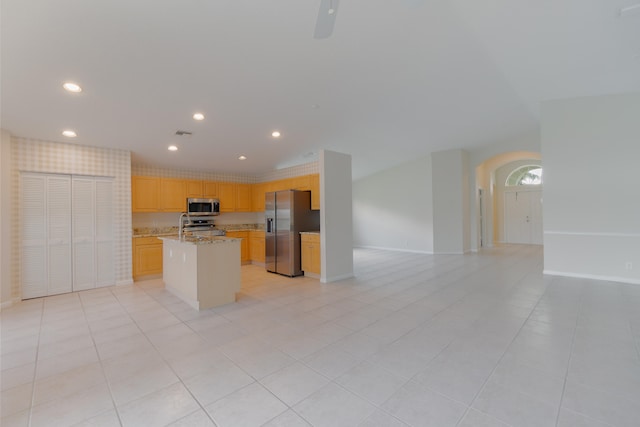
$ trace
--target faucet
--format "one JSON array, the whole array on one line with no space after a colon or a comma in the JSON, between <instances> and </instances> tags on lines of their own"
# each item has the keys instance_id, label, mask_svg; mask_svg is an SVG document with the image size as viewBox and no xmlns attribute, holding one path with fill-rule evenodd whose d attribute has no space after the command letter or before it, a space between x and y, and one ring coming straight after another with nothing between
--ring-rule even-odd
<instances>
[{"instance_id":1,"label":"faucet","mask_svg":"<svg viewBox=\"0 0 640 427\"><path fill-rule=\"evenodd\" d=\"M183 222L183 218L186 216L188 219L188 213L184 212L180 214L179 221L179 239L182 240L183 236L183 231L184 227Z\"/></svg>"}]
</instances>

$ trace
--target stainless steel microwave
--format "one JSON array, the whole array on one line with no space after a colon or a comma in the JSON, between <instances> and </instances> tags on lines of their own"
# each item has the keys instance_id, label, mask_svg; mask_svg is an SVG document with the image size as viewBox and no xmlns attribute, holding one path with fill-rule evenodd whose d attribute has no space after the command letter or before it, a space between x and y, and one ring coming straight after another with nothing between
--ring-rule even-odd
<instances>
[{"instance_id":1,"label":"stainless steel microwave","mask_svg":"<svg viewBox=\"0 0 640 427\"><path fill-rule=\"evenodd\" d=\"M187 213L190 215L220 215L220 203L218 199L194 198L187 198Z\"/></svg>"}]
</instances>

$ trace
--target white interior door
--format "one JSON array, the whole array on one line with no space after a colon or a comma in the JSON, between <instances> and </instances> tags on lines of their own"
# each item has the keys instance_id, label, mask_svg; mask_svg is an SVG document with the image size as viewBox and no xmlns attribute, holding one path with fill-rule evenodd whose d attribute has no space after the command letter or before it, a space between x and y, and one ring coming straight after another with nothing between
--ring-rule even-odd
<instances>
[{"instance_id":1,"label":"white interior door","mask_svg":"<svg viewBox=\"0 0 640 427\"><path fill-rule=\"evenodd\" d=\"M21 175L20 186L21 255L20 262L22 298L26 299L87 289L115 284L114 262L113 189L113 180L109 178L89 177L72 177L68 175L25 173Z\"/></svg>"},{"instance_id":2,"label":"white interior door","mask_svg":"<svg viewBox=\"0 0 640 427\"><path fill-rule=\"evenodd\" d=\"M46 191L46 175L37 175L23 174L21 178L20 192L21 196L20 207L21 211L21 263L20 267L22 292L23 299L47 296L48 288L47 270L48 262L47 256L46 201L45 197Z\"/></svg>"},{"instance_id":3,"label":"white interior door","mask_svg":"<svg viewBox=\"0 0 640 427\"><path fill-rule=\"evenodd\" d=\"M513 191L505 192L504 196L505 204L505 235L507 243L532 244L542 244L542 194L540 190L528 190L526 191Z\"/></svg>"},{"instance_id":4,"label":"white interior door","mask_svg":"<svg viewBox=\"0 0 640 427\"><path fill-rule=\"evenodd\" d=\"M72 251L71 238L71 176L47 176L47 192L46 196L47 202L48 234L48 277L49 281L48 296L72 291L71 255Z\"/></svg>"},{"instance_id":5,"label":"white interior door","mask_svg":"<svg viewBox=\"0 0 640 427\"><path fill-rule=\"evenodd\" d=\"M95 245L96 273L95 282L97 287L115 285L114 257L114 222L113 179L106 179L96 178L95 183Z\"/></svg>"},{"instance_id":6,"label":"white interior door","mask_svg":"<svg viewBox=\"0 0 640 427\"><path fill-rule=\"evenodd\" d=\"M94 236L95 222L94 189L94 180L89 178L79 177L73 177L73 249L74 247L73 268L74 272L73 279L73 291L90 289L95 287L95 240Z\"/></svg>"}]
</instances>

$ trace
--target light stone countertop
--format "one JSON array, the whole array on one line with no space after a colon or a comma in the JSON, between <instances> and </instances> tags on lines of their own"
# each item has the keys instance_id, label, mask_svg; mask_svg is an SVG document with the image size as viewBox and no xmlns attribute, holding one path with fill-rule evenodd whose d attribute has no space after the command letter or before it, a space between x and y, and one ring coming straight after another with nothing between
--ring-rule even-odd
<instances>
[{"instance_id":1,"label":"light stone countertop","mask_svg":"<svg viewBox=\"0 0 640 427\"><path fill-rule=\"evenodd\" d=\"M178 227L171 226L173 227L134 227L132 235L133 238L146 237L153 237L174 236L178 236ZM214 229L228 231L264 231L264 224L260 223L261 224L238 224L216 225Z\"/></svg>"},{"instance_id":2,"label":"light stone countertop","mask_svg":"<svg viewBox=\"0 0 640 427\"><path fill-rule=\"evenodd\" d=\"M303 231L299 233L302 234L312 234L319 235L320 233L320 231Z\"/></svg>"},{"instance_id":3,"label":"light stone countertop","mask_svg":"<svg viewBox=\"0 0 640 427\"><path fill-rule=\"evenodd\" d=\"M158 236L159 239L164 240L168 240L175 241L187 244L201 245L204 244L217 244L235 242L240 242L243 240L239 238L233 238L222 236L186 236L181 238L177 236Z\"/></svg>"}]
</instances>

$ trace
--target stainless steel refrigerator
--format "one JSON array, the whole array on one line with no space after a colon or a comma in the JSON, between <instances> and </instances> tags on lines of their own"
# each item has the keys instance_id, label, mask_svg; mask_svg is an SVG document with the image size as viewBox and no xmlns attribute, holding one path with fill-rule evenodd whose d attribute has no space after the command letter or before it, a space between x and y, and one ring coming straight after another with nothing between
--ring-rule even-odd
<instances>
[{"instance_id":1,"label":"stainless steel refrigerator","mask_svg":"<svg viewBox=\"0 0 640 427\"><path fill-rule=\"evenodd\" d=\"M265 258L266 270L272 272L292 277L302 274L301 266L300 231L308 231L319 230L319 211L311 210L311 191L284 190L286 191L269 192L265 194L265 243L266 249Z\"/></svg>"}]
</instances>

